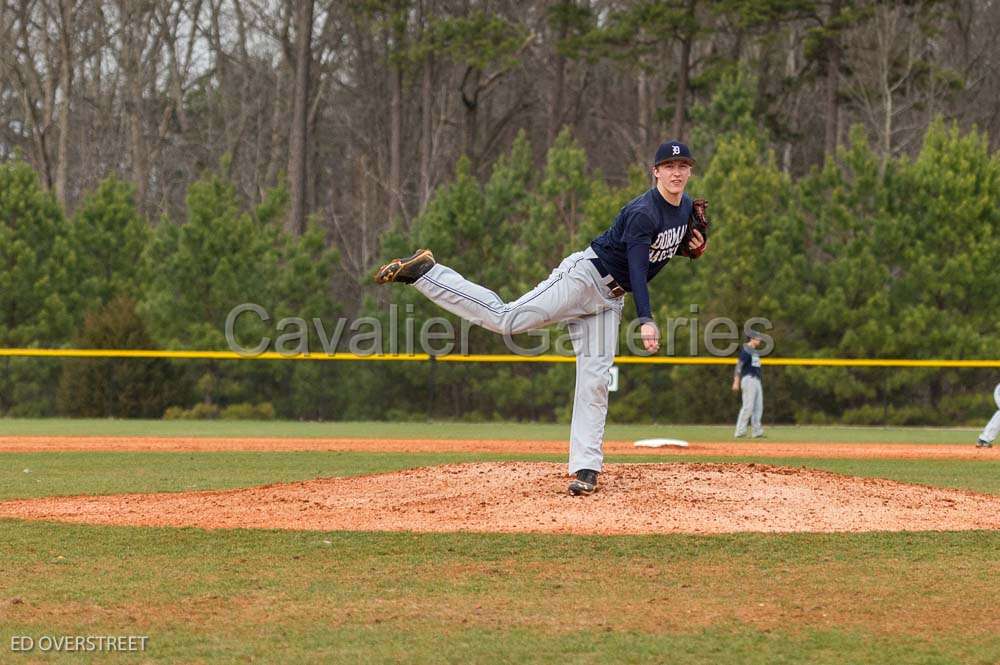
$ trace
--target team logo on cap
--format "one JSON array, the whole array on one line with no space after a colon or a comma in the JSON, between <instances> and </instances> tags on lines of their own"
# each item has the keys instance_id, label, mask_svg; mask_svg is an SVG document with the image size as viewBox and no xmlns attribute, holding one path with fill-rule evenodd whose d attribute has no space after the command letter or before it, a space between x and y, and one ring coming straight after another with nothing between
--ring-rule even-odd
<instances>
[{"instance_id":1,"label":"team logo on cap","mask_svg":"<svg viewBox=\"0 0 1000 665\"><path fill-rule=\"evenodd\" d=\"M691 157L691 153L686 145L676 140L670 140L659 145L652 163L654 167L667 161L684 160L691 164L695 163Z\"/></svg>"}]
</instances>

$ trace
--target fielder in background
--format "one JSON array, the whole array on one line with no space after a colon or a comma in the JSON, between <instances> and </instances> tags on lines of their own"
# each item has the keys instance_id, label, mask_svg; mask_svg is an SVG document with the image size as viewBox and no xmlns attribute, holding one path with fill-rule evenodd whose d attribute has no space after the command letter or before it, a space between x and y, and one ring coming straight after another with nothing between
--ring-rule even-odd
<instances>
[{"instance_id":1,"label":"fielder in background","mask_svg":"<svg viewBox=\"0 0 1000 665\"><path fill-rule=\"evenodd\" d=\"M1000 383L995 388L993 395L998 408L980 435L977 441L977 447L984 448L988 448L992 447L992 443L1000 432Z\"/></svg>"},{"instance_id":2,"label":"fielder in background","mask_svg":"<svg viewBox=\"0 0 1000 665\"><path fill-rule=\"evenodd\" d=\"M576 383L570 435L569 473L575 476L568 489L574 496L594 493L603 463L603 441L608 405L609 374L616 353L625 292L632 292L641 324L640 332L645 350L653 354L659 349L659 331L653 319L647 284L677 253L695 259L707 248L708 221L704 214L706 201L693 200L684 192L694 163L688 146L670 140L659 146L651 166L656 185L624 206L609 229L582 250L567 256L541 284L511 303L504 303L495 292L472 282L446 266L436 263L431 251L423 249L404 259L395 259L377 270L376 283L401 282L411 284L429 299L449 312L506 337L566 321L576 356Z\"/></svg>"},{"instance_id":3,"label":"fielder in background","mask_svg":"<svg viewBox=\"0 0 1000 665\"><path fill-rule=\"evenodd\" d=\"M741 348L735 370L732 386L733 391L742 391L742 405L738 417L734 436L738 438L746 435L748 423L752 426L752 438L760 438L764 436L762 425L763 401L761 361L758 350L763 342L763 335L754 331L747 333L747 343Z\"/></svg>"}]
</instances>

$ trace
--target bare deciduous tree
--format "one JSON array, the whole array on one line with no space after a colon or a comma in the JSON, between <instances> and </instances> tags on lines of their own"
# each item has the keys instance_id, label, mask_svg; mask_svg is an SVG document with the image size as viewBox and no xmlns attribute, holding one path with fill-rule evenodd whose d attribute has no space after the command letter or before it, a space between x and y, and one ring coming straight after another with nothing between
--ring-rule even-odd
<instances>
[{"instance_id":1,"label":"bare deciduous tree","mask_svg":"<svg viewBox=\"0 0 1000 665\"><path fill-rule=\"evenodd\" d=\"M294 83L292 95L291 131L288 170L291 199L291 209L288 222L288 228L295 233L300 233L305 229L308 146L308 112L310 92L310 69L313 57L312 48L314 0L297 0L295 14L294 56L292 60L294 68Z\"/></svg>"}]
</instances>

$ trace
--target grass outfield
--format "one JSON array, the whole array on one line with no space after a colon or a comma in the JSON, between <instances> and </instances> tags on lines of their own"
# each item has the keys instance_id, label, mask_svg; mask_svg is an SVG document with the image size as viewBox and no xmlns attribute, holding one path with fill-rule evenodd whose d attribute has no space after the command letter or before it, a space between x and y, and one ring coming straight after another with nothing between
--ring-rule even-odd
<instances>
[{"instance_id":1,"label":"grass outfield","mask_svg":"<svg viewBox=\"0 0 1000 665\"><path fill-rule=\"evenodd\" d=\"M574 536L337 533L131 528L1 522L5 536L1 541L0 649L6 650L12 635L149 635L143 662L424 663L608 663L994 663L1000 658L996 571L1000 561L1000 534L984 532L928 534L661 536L603 538ZM136 661L133 655L94 657L93 662ZM43 662L80 662L81 654L66 654ZM9 653L3 662L22 662Z\"/></svg>"},{"instance_id":2,"label":"grass outfield","mask_svg":"<svg viewBox=\"0 0 1000 665\"><path fill-rule=\"evenodd\" d=\"M567 440L569 424L422 422L308 422L286 421L189 421L82 419L0 419L0 436L142 436L165 437L244 437L315 438L356 437L448 439L484 439L484 432L494 438L521 440ZM898 428L776 425L767 427L767 442L831 442L974 444L979 430L974 428ZM676 425L664 424L626 425L609 424L606 431L607 440L631 440L656 437L680 438L691 441L732 441L733 425Z\"/></svg>"},{"instance_id":3,"label":"grass outfield","mask_svg":"<svg viewBox=\"0 0 1000 665\"><path fill-rule=\"evenodd\" d=\"M686 536L599 536L375 533L106 527L0 520L0 662L84 662L481 663L516 662L551 663L1000 663L1000 580L1000 532ZM302 452L0 453L0 499L55 495L198 490L387 471L439 463L512 459L565 461L564 456L306 451ZM759 458L761 463L792 465L1000 494L1000 461ZM144 654L16 654L9 651L14 635L149 635ZM374 427L379 433L321 432L312 436L403 436L384 432L411 425L276 423L152 423L134 433L159 436L175 424L204 429L172 432L178 436L276 436L281 427L303 437L302 427ZM10 434L10 422L32 430L19 434L67 434L56 428L85 424L89 434L128 434L100 428L136 424L110 421L0 421L0 434ZM908 434L925 432L928 442L968 443L959 431L823 428L819 441L848 434L881 432L900 441L921 440ZM551 426L558 436L538 436L550 426L503 426L509 438L562 438L564 426ZM482 426L428 424L442 431L411 436L476 436ZM746 461L754 458L671 457L669 461ZM608 462L666 461L661 457L610 457ZM691 428L711 434L728 428Z\"/></svg>"}]
</instances>

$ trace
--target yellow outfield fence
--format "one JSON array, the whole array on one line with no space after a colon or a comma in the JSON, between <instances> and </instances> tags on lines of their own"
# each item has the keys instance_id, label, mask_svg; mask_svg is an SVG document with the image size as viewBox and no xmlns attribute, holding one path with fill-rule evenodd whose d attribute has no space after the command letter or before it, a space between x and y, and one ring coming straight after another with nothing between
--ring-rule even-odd
<instances>
[{"instance_id":1,"label":"yellow outfield fence","mask_svg":"<svg viewBox=\"0 0 1000 665\"><path fill-rule=\"evenodd\" d=\"M471 354L453 354L436 356L429 354L379 354L361 355L349 353L293 354L270 352L253 355L244 355L231 351L189 351L117 349L52 349L30 348L0 348L0 357L89 358L152 358L210 360L280 360L303 361L398 361L402 362L425 361L471 363L574 363L576 357L559 355ZM1000 368L1000 360L899 359L831 358L797 358L763 357L762 364L774 366L854 367L981 368ZM633 356L618 356L614 362L620 365L731 365L736 361L733 357Z\"/></svg>"}]
</instances>

